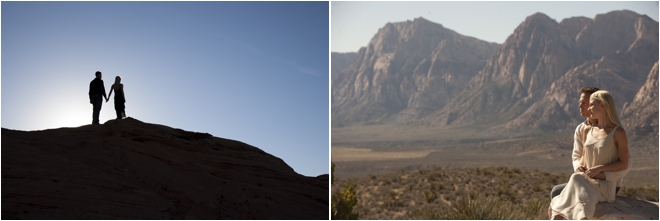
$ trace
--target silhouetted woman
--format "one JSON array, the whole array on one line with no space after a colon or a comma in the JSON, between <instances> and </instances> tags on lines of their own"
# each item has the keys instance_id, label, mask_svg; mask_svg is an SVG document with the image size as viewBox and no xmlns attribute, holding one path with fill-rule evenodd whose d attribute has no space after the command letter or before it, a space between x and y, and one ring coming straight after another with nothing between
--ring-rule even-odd
<instances>
[{"instance_id":1,"label":"silhouetted woman","mask_svg":"<svg viewBox=\"0 0 660 221\"><path fill-rule=\"evenodd\" d=\"M108 96L109 98L112 94L113 90L116 92L115 95L114 103L117 117L117 120L121 119L125 117L125 102L126 100L124 95L123 84L119 83L121 82L121 77L116 75L115 82L111 87L111 88L110 92ZM106 99L107 103L109 99Z\"/></svg>"}]
</instances>

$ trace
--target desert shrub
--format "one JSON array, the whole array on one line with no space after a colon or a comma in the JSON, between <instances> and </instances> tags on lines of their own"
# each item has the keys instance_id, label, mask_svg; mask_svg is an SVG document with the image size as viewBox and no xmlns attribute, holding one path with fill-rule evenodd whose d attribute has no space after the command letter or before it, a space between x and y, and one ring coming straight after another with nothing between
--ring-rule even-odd
<instances>
[{"instance_id":1,"label":"desert shrub","mask_svg":"<svg viewBox=\"0 0 660 221\"><path fill-rule=\"evenodd\" d=\"M436 172L430 175L429 176L429 181L437 181L441 180L442 175L439 173Z\"/></svg>"},{"instance_id":2,"label":"desert shrub","mask_svg":"<svg viewBox=\"0 0 660 221\"><path fill-rule=\"evenodd\" d=\"M337 180L333 186L333 193L340 191L352 182L355 186L356 193L359 200L351 212L358 214L361 219L459 219L460 211L480 210L483 217L491 219L548 219L547 210L549 203L548 195L552 186L568 181L568 175L562 174L513 168L493 167L484 168L446 168L442 170L437 168L421 169L413 171L406 171L405 177L398 171L388 174L380 174L374 178L368 176L346 180ZM624 186L619 195L640 199L657 200L658 191L656 186L648 186L644 188ZM437 175L442 176L436 181L431 181ZM508 178L507 174L512 174L514 179ZM517 177L525 177L518 182ZM495 210L506 211L499 214ZM492 214L483 215L490 210ZM558 181L553 183L547 181Z\"/></svg>"},{"instance_id":3,"label":"desert shrub","mask_svg":"<svg viewBox=\"0 0 660 221\"><path fill-rule=\"evenodd\" d=\"M524 218L527 219L547 219L547 210L549 206L549 200L540 200L536 198L532 198L531 200L527 200L520 208L522 214L524 214Z\"/></svg>"},{"instance_id":4,"label":"desert shrub","mask_svg":"<svg viewBox=\"0 0 660 221\"><path fill-rule=\"evenodd\" d=\"M352 219L358 219L359 215L357 213L353 213L353 207L357 204L357 200L354 183L350 183L345 187L338 192L332 195L332 204L331 213L332 211L331 218L334 219L339 219L343 220Z\"/></svg>"},{"instance_id":5,"label":"desert shrub","mask_svg":"<svg viewBox=\"0 0 660 221\"><path fill-rule=\"evenodd\" d=\"M391 198L384 201L383 205L380 207L383 209L391 209L397 207L403 207L403 202L399 201L397 198L397 194L394 192L390 192L390 196Z\"/></svg>"},{"instance_id":6,"label":"desert shrub","mask_svg":"<svg viewBox=\"0 0 660 221\"><path fill-rule=\"evenodd\" d=\"M359 215L357 213L353 213L353 208L357 204L357 200L355 188L354 184L351 181L350 183L337 192L331 196L331 219L358 219ZM334 176L332 174L334 174L334 165L332 162L331 166L331 184L334 180Z\"/></svg>"},{"instance_id":7,"label":"desert shrub","mask_svg":"<svg viewBox=\"0 0 660 221\"><path fill-rule=\"evenodd\" d=\"M493 168L485 168L481 171L483 171L483 175L488 176L493 176L495 175L495 171L494 173Z\"/></svg>"},{"instance_id":8,"label":"desert shrub","mask_svg":"<svg viewBox=\"0 0 660 221\"><path fill-rule=\"evenodd\" d=\"M334 163L331 163L331 185L333 184L334 180L334 170L335 166Z\"/></svg>"},{"instance_id":9,"label":"desert shrub","mask_svg":"<svg viewBox=\"0 0 660 221\"><path fill-rule=\"evenodd\" d=\"M437 199L437 195L435 190L433 189L429 190L431 191L425 190L423 193L425 201L425 202L430 203L436 200Z\"/></svg>"},{"instance_id":10,"label":"desert shrub","mask_svg":"<svg viewBox=\"0 0 660 221\"><path fill-rule=\"evenodd\" d=\"M461 197L456 204L452 205L451 209L446 213L444 219L461 220L491 220L514 219L524 219L523 215L513 210L512 211L513 206L508 202L500 200L494 197L485 197L481 195L473 198L469 197Z\"/></svg>"},{"instance_id":11,"label":"desert shrub","mask_svg":"<svg viewBox=\"0 0 660 221\"><path fill-rule=\"evenodd\" d=\"M408 219L417 220L439 220L445 218L442 214L442 212L435 208L430 206L426 206L421 208L410 211L406 214Z\"/></svg>"},{"instance_id":12,"label":"desert shrub","mask_svg":"<svg viewBox=\"0 0 660 221\"><path fill-rule=\"evenodd\" d=\"M647 200L650 201L657 202L658 200L658 188L653 187L649 188L641 187L630 187L624 186L621 190L619 194L628 197Z\"/></svg>"},{"instance_id":13,"label":"desert shrub","mask_svg":"<svg viewBox=\"0 0 660 221\"><path fill-rule=\"evenodd\" d=\"M389 194L391 198L392 199L396 199L397 197L397 196L396 192L392 191L391 190Z\"/></svg>"},{"instance_id":14,"label":"desert shrub","mask_svg":"<svg viewBox=\"0 0 660 221\"><path fill-rule=\"evenodd\" d=\"M444 210L429 206L414 210L407 213L407 218L412 219L435 220L441 219L458 220L492 220L515 219L547 219L547 209L549 202L539 200L535 198L529 200L523 205L517 206L506 201L501 200L496 197L486 197L482 195L472 195L465 197L459 197L459 201L449 209Z\"/></svg>"}]
</instances>

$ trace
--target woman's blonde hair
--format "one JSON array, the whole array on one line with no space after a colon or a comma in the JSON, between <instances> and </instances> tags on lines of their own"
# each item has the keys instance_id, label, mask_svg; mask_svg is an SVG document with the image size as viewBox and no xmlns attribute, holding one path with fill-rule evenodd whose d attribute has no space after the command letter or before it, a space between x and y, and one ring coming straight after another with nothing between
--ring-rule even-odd
<instances>
[{"instance_id":1,"label":"woman's blonde hair","mask_svg":"<svg viewBox=\"0 0 660 221\"><path fill-rule=\"evenodd\" d=\"M605 108L604 108L608 117L612 123L618 126L621 126L621 123L619 119L613 97L612 96L608 91L602 90L598 90L591 95L591 97L603 104Z\"/></svg>"}]
</instances>

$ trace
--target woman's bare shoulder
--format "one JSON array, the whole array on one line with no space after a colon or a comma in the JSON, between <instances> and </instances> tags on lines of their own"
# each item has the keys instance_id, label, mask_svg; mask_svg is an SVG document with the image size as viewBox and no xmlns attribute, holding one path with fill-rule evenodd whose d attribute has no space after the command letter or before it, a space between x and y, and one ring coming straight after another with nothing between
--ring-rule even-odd
<instances>
[{"instance_id":1,"label":"woman's bare shoulder","mask_svg":"<svg viewBox=\"0 0 660 221\"><path fill-rule=\"evenodd\" d=\"M625 129L622 127L617 127L615 131L613 136L614 138L615 143L618 143L619 141L623 141L627 142L628 139L627 136Z\"/></svg>"},{"instance_id":2,"label":"woman's bare shoulder","mask_svg":"<svg viewBox=\"0 0 660 221\"><path fill-rule=\"evenodd\" d=\"M626 132L624 128L620 126L616 128L615 135L616 137L616 134L625 135L626 135Z\"/></svg>"}]
</instances>

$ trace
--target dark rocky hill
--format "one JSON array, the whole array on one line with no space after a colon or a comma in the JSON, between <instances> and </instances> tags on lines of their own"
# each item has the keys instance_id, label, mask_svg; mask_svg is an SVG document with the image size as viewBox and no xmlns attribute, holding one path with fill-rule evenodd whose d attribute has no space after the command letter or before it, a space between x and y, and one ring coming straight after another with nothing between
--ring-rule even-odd
<instances>
[{"instance_id":1,"label":"dark rocky hill","mask_svg":"<svg viewBox=\"0 0 660 221\"><path fill-rule=\"evenodd\" d=\"M38 131L19 131L2 128L2 219L324 219L328 219L329 200L328 195L329 178L327 174L316 177L306 177L297 173L282 160L259 149L241 142L215 137L205 133L190 132L161 125L145 123L132 118L117 121L111 120L101 125L88 125L75 128L63 128Z\"/></svg>"}]
</instances>

